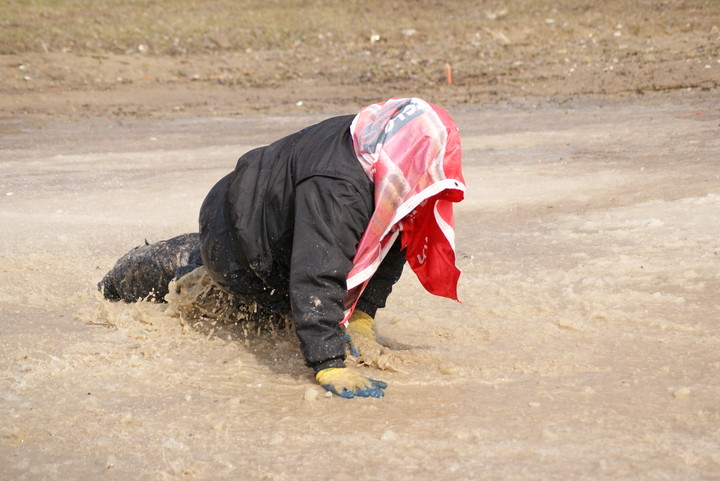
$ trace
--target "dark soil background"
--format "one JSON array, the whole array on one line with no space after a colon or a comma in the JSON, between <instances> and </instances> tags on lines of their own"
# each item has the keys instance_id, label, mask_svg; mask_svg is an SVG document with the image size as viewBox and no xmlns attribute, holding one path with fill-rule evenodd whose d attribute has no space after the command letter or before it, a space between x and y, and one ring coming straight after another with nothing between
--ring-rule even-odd
<instances>
[{"instance_id":1,"label":"dark soil background","mask_svg":"<svg viewBox=\"0 0 720 481\"><path fill-rule=\"evenodd\" d=\"M606 2L559 0L474 1L434 1L350 2L331 0L321 2L237 1L55 1L3 1L0 16L0 111L4 116L146 116L170 114L229 115L253 112L284 112L350 109L392 96L419 96L448 107L523 99L561 100L576 96L630 96L673 91L716 91L720 83L720 4L716 0L616 1Z\"/></svg>"}]
</instances>

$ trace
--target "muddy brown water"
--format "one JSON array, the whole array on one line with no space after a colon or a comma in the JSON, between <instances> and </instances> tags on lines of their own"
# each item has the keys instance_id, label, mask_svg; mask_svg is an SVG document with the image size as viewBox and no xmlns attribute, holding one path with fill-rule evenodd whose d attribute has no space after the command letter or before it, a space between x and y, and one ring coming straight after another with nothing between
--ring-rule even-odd
<instances>
[{"instance_id":1,"label":"muddy brown water","mask_svg":"<svg viewBox=\"0 0 720 481\"><path fill-rule=\"evenodd\" d=\"M718 479L720 466L720 116L717 99L710 97L660 97L621 101L577 100L561 105L523 103L452 110L462 131L468 196L455 210L462 305L425 294L410 271L406 272L377 321L380 334L391 344L409 346L401 373L358 368L389 383L385 399L346 400L326 397L303 365L292 333L241 336L228 326L198 326L167 314L164 306L113 304L98 301L93 286L128 248L196 229L197 210L207 190L231 168L239 154L331 114L258 115L239 118L179 117L137 120L62 120L0 119L0 478L18 480L89 479L314 479L517 480Z\"/></svg>"}]
</instances>

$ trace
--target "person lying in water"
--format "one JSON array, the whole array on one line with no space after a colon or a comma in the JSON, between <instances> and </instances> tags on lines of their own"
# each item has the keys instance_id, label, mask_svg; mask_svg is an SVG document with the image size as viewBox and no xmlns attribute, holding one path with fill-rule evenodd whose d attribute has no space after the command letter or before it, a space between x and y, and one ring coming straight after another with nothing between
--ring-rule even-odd
<instances>
[{"instance_id":1,"label":"person lying in water","mask_svg":"<svg viewBox=\"0 0 720 481\"><path fill-rule=\"evenodd\" d=\"M199 232L140 247L124 255L98 285L107 299L132 302L152 295L162 300L173 278L186 279L203 270L218 290L229 295L235 306L252 303L271 315L291 315L306 365L314 370L317 382L330 392L343 397L382 397L387 384L365 376L345 366L346 338L361 359L385 350L374 338L374 318L400 277L406 260L428 292L457 300L457 284L460 272L456 266L452 205L464 198L459 131L447 111L416 98L400 98L364 107L357 115L333 117L243 155L232 172L215 184L200 207Z\"/></svg>"}]
</instances>

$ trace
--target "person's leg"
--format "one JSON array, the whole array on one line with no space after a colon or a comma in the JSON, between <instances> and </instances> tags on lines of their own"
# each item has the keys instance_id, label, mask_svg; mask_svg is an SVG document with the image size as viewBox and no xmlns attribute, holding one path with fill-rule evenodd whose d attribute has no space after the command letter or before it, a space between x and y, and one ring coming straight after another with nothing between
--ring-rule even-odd
<instances>
[{"instance_id":1,"label":"person's leg","mask_svg":"<svg viewBox=\"0 0 720 481\"><path fill-rule=\"evenodd\" d=\"M171 280L186 274L201 265L199 236L196 232L182 235L163 241L134 248L119 259L113 268L105 276L98 285L105 298L116 301L135 302L139 300L148 299L161 303L168 292L168 285Z\"/></svg>"},{"instance_id":2,"label":"person's leg","mask_svg":"<svg viewBox=\"0 0 720 481\"><path fill-rule=\"evenodd\" d=\"M225 325L241 325L244 332L276 331L288 328L292 325L291 317L267 308L256 302L256 296L238 296L218 284L209 274L206 266L202 266L171 282L170 291L166 298L170 307L169 313L187 320L196 320L209 319Z\"/></svg>"}]
</instances>

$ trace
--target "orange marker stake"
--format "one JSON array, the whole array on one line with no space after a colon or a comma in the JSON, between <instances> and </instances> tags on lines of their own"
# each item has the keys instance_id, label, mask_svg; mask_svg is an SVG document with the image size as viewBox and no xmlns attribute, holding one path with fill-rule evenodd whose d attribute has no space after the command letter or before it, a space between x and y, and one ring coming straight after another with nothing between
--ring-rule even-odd
<instances>
[{"instance_id":1,"label":"orange marker stake","mask_svg":"<svg viewBox=\"0 0 720 481\"><path fill-rule=\"evenodd\" d=\"M452 84L452 71L451 67L449 63L446 63L445 67L445 71L446 79L447 84Z\"/></svg>"}]
</instances>

